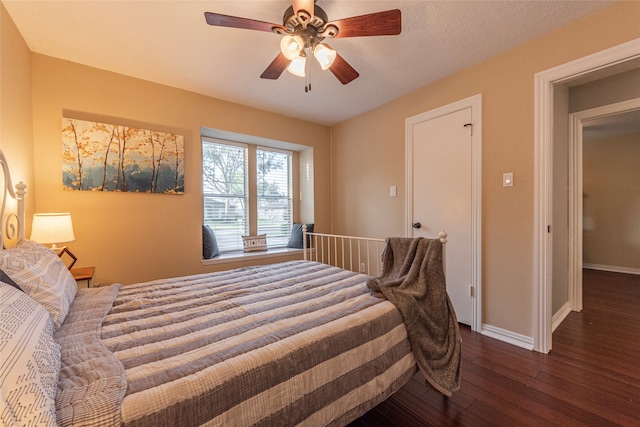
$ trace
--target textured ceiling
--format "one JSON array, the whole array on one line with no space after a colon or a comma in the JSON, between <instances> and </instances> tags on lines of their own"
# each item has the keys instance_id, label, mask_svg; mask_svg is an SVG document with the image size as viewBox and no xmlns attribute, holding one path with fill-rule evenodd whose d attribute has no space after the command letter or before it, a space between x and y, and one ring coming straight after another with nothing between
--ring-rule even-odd
<instances>
[{"instance_id":1,"label":"textured ceiling","mask_svg":"<svg viewBox=\"0 0 640 427\"><path fill-rule=\"evenodd\" d=\"M334 124L376 107L436 80L477 63L609 5L611 1L368 1L321 0L317 2L327 13L330 21L399 7L402 13L402 33L398 36L348 38L327 40L361 75L345 87L328 71L323 71L314 63L311 69L312 92L304 93L304 80L286 72L276 81L260 79L260 74L279 52L279 36L265 32L208 26L203 13L209 11L281 24L284 11L291 4L289 0L236 1L164 1L153 0L131 1L59 1L1 0L32 51L83 64L326 125Z\"/></svg>"}]
</instances>

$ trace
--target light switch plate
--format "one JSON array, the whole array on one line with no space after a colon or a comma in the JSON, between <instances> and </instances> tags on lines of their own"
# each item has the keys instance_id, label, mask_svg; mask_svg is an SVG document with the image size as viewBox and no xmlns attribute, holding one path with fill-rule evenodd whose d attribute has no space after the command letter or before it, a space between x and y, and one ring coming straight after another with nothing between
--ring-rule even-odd
<instances>
[{"instance_id":1,"label":"light switch plate","mask_svg":"<svg viewBox=\"0 0 640 427\"><path fill-rule=\"evenodd\" d=\"M513 185L513 173L504 173L503 176L503 187L512 187Z\"/></svg>"},{"instance_id":2,"label":"light switch plate","mask_svg":"<svg viewBox=\"0 0 640 427\"><path fill-rule=\"evenodd\" d=\"M396 197L397 195L397 191L396 186L390 186L390 190L389 193L390 197Z\"/></svg>"}]
</instances>

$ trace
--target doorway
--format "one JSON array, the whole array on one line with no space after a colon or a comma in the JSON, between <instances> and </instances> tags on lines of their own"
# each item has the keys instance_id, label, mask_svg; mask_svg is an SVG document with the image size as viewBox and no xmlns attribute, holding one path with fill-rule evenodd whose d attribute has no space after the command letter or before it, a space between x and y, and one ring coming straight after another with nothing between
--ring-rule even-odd
<instances>
[{"instance_id":1,"label":"doorway","mask_svg":"<svg viewBox=\"0 0 640 427\"><path fill-rule=\"evenodd\" d=\"M584 218L583 161L583 128L596 121L607 119L613 121L615 116L622 117L627 113L640 110L640 98L630 100L621 102L574 113L569 116L569 143L571 159L571 163L576 166L574 172L570 175L569 186L569 238L574 250L570 251L569 264L570 275L568 285L569 307L574 311L582 311L582 283L583 255L584 251L583 244L583 233L585 228L590 229L590 224L584 224ZM635 122L635 116L627 126L632 125L636 128L640 125Z\"/></svg>"},{"instance_id":2,"label":"doorway","mask_svg":"<svg viewBox=\"0 0 640 427\"><path fill-rule=\"evenodd\" d=\"M640 59L640 40L636 39L609 49L536 74L534 79L535 103L534 117L535 129L534 141L535 149L534 157L535 169L534 202L534 257L533 261L534 271L534 350L545 353L552 349L552 292L553 240L552 236L553 224L553 158L554 86L593 73L606 73L608 69Z\"/></svg>"},{"instance_id":3,"label":"doorway","mask_svg":"<svg viewBox=\"0 0 640 427\"><path fill-rule=\"evenodd\" d=\"M480 233L481 145L481 96L477 95L406 119L406 143L407 225L406 236L436 238L442 229L448 233L448 241L446 249L446 266L447 290L457 315L459 322L469 325L477 332L481 327L481 282L480 277L481 255Z\"/></svg>"}]
</instances>

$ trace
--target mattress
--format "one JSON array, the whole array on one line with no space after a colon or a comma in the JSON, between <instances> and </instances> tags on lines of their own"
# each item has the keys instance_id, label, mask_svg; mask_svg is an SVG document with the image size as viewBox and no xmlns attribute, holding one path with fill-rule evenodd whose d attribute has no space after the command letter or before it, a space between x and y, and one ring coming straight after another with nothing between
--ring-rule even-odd
<instances>
[{"instance_id":1,"label":"mattress","mask_svg":"<svg viewBox=\"0 0 640 427\"><path fill-rule=\"evenodd\" d=\"M367 276L311 261L292 261L283 263L120 286L80 290L67 318L55 337L63 347L57 402L58 420L69 425L181 426L202 425L238 426L261 425L346 425L381 402L407 382L416 371L415 361L400 314L391 302L371 296L366 284Z\"/></svg>"}]
</instances>

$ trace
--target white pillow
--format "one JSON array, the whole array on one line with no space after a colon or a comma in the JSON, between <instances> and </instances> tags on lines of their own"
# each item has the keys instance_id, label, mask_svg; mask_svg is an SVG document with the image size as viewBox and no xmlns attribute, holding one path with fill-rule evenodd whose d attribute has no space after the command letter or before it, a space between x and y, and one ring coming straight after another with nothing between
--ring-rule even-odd
<instances>
[{"instance_id":1,"label":"white pillow","mask_svg":"<svg viewBox=\"0 0 640 427\"><path fill-rule=\"evenodd\" d=\"M44 307L26 294L0 281L0 426L56 426L55 399L61 359L60 347L53 339L54 328L52 320Z\"/></svg>"},{"instance_id":2,"label":"white pillow","mask_svg":"<svg viewBox=\"0 0 640 427\"><path fill-rule=\"evenodd\" d=\"M45 307L51 316L56 330L61 326L68 312L69 307L77 292L77 284L70 272L56 253L42 245L36 242L28 240L22 240L15 247L0 251L0 268L26 293Z\"/></svg>"}]
</instances>

